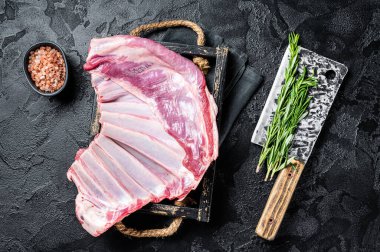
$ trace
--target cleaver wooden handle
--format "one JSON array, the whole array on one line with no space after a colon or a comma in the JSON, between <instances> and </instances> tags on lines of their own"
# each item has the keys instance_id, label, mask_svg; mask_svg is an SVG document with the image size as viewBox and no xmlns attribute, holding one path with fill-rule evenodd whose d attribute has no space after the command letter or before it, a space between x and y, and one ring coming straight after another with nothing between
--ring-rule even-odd
<instances>
[{"instance_id":1,"label":"cleaver wooden handle","mask_svg":"<svg viewBox=\"0 0 380 252\"><path fill-rule=\"evenodd\" d=\"M298 161L293 161L294 169L291 165L283 169L279 174L271 191L270 195L255 231L258 236L263 238L267 240L274 240L278 231L284 216L292 197L302 172L304 168L304 164Z\"/></svg>"}]
</instances>

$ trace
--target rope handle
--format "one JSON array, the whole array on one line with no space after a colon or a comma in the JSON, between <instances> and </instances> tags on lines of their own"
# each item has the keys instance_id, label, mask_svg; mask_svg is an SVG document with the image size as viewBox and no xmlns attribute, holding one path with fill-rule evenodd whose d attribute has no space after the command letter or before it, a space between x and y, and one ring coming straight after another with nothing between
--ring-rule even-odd
<instances>
[{"instance_id":1,"label":"rope handle","mask_svg":"<svg viewBox=\"0 0 380 252\"><path fill-rule=\"evenodd\" d=\"M187 20L167 20L169 21L165 21L153 23L142 25L134 29L130 32L130 35L137 36L141 36L141 33L144 32L160 29L174 27L187 27L193 30L197 35L197 45L200 46L204 46L205 44L205 36L203 31L201 27L195 23ZM210 68L208 60L202 57L197 56L193 56L193 61L200 69L206 76L207 73L209 68Z\"/></svg>"},{"instance_id":2,"label":"rope handle","mask_svg":"<svg viewBox=\"0 0 380 252\"><path fill-rule=\"evenodd\" d=\"M161 238L170 236L177 232L184 218L180 217L176 217L171 221L170 225L164 228L160 229L137 230L133 228L126 227L121 221L116 223L114 226L119 232L128 237L143 238ZM186 205L186 201L191 201L191 199L187 198L182 201L176 201L173 203L177 206L184 206Z\"/></svg>"},{"instance_id":3,"label":"rope handle","mask_svg":"<svg viewBox=\"0 0 380 252\"><path fill-rule=\"evenodd\" d=\"M183 219L180 217L176 217L178 218L174 218L169 226L165 228L159 229L135 230L137 229L127 227L121 222L119 222L114 225L119 232L128 237L143 238L161 238L168 237L172 235L177 232L181 224Z\"/></svg>"}]
</instances>

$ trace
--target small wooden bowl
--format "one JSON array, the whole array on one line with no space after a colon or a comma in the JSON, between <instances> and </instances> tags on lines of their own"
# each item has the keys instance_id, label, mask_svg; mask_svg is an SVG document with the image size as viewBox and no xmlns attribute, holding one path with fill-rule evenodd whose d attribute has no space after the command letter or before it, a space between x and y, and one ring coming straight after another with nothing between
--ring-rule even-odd
<instances>
[{"instance_id":1,"label":"small wooden bowl","mask_svg":"<svg viewBox=\"0 0 380 252\"><path fill-rule=\"evenodd\" d=\"M62 48L57 44L53 42L42 42L35 44L28 49L25 54L24 59L24 72L27 79L32 89L36 92L41 95L51 97L49 96L54 96L58 94L66 87L68 80L69 72L67 60L64 52ZM53 92L46 92L39 89L35 84L31 77L31 74L29 73L28 68L30 52L35 50L41 47L42 46L49 46L59 51L62 55L65 65L66 73L64 83L59 89Z\"/></svg>"}]
</instances>

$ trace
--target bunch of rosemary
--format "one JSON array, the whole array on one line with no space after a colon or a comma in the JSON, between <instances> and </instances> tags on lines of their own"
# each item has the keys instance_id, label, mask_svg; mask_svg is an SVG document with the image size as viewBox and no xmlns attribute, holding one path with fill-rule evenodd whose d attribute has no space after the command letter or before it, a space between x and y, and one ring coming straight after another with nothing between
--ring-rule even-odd
<instances>
[{"instance_id":1,"label":"bunch of rosemary","mask_svg":"<svg viewBox=\"0 0 380 252\"><path fill-rule=\"evenodd\" d=\"M308 93L309 88L317 86L317 80L313 75L307 76L307 70L304 66L301 73L298 72L299 60L299 54L300 48L298 44L299 38L299 34L291 33L289 36L289 49L290 53L289 64L285 71L285 80L278 97L276 110L272 121L267 130L266 143L262 151L259 159L259 163L257 167L257 173L261 168L265 160L267 164L267 171L265 180L272 179L275 173L289 165L294 158L289 158L288 153L291 146L295 131L299 122L308 114L307 109L312 98Z\"/></svg>"}]
</instances>

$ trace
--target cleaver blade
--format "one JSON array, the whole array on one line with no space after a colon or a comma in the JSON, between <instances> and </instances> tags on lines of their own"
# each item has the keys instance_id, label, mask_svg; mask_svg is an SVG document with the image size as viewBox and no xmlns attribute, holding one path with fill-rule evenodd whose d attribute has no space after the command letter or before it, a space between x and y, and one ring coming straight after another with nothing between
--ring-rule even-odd
<instances>
[{"instance_id":1,"label":"cleaver blade","mask_svg":"<svg viewBox=\"0 0 380 252\"><path fill-rule=\"evenodd\" d=\"M289 157L293 157L305 164L310 156L315 143L317 139L342 82L348 70L346 66L340 63L320 55L307 49L300 47L300 57L299 70L305 66L308 70L310 74L313 69L318 81L317 86L309 90L309 94L313 96L308 109L308 115L301 120L295 132L291 147L289 151ZM261 146L265 145L266 139L266 131L273 118L277 105L277 98L280 92L285 76L285 70L288 65L289 57L289 46L282 59L281 64L262 112L251 139L251 142Z\"/></svg>"}]
</instances>

